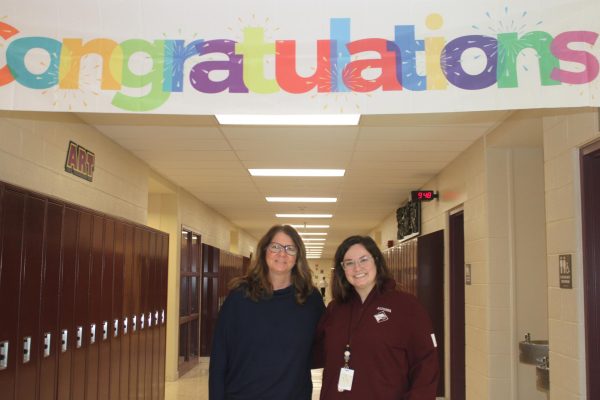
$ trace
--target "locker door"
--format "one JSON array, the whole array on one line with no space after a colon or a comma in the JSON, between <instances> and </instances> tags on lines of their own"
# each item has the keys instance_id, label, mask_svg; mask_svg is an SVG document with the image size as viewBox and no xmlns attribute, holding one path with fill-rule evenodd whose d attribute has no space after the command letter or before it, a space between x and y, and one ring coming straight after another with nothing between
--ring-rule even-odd
<instances>
[{"instance_id":1,"label":"locker door","mask_svg":"<svg viewBox=\"0 0 600 400\"><path fill-rule=\"evenodd\" d=\"M86 369L86 358L91 336L91 326L92 322L89 318L88 312L89 308L90 270L91 259L92 215L87 212L79 211L80 215L79 222L79 233L77 247L77 264L74 311L75 331L73 334L74 344L71 374L71 399L76 400L85 399Z\"/></svg>"},{"instance_id":2,"label":"locker door","mask_svg":"<svg viewBox=\"0 0 600 400\"><path fill-rule=\"evenodd\" d=\"M161 297L160 288L160 279L158 274L160 261L160 255L162 250L161 235L153 232L151 244L151 280L151 300L153 317L152 338L152 374L151 381L152 383L151 400L159 400L159 355L160 335L159 314Z\"/></svg>"},{"instance_id":3,"label":"locker door","mask_svg":"<svg viewBox=\"0 0 600 400\"><path fill-rule=\"evenodd\" d=\"M18 342L16 343L22 354L14 360L17 362L16 381L16 391L17 399L35 399L38 388L37 372L43 340L39 329L41 281L42 271L45 212L46 205L44 200L30 196L26 196L24 222L22 256L21 283L19 305Z\"/></svg>"},{"instance_id":4,"label":"locker door","mask_svg":"<svg viewBox=\"0 0 600 400\"><path fill-rule=\"evenodd\" d=\"M114 400L118 400L120 395L120 384L121 352L123 332L123 282L125 229L123 223L115 221L115 234L114 246L115 250L114 259L113 286L113 291L111 320L115 325L115 319L117 325L116 334L113 327L113 335L111 336L110 355L110 384L109 399Z\"/></svg>"},{"instance_id":5,"label":"locker door","mask_svg":"<svg viewBox=\"0 0 600 400\"><path fill-rule=\"evenodd\" d=\"M131 373L130 369L131 351L131 340L133 336L132 327L132 316L134 312L133 297L133 280L134 258L134 227L128 224L124 226L124 253L123 276L123 303L121 347L120 368L120 400L129 400L130 380Z\"/></svg>"},{"instance_id":6,"label":"locker door","mask_svg":"<svg viewBox=\"0 0 600 400\"><path fill-rule=\"evenodd\" d=\"M60 344L61 348L58 355L57 399L62 400L70 400L71 376L73 359L73 355L76 344L75 337L76 330L74 317L75 313L75 297L77 262L77 252L79 217L79 212L69 207L65 207L63 220L62 233L62 249L61 247L62 261L61 282L59 304L60 304L59 325ZM66 341L63 346L63 339Z\"/></svg>"},{"instance_id":7,"label":"locker door","mask_svg":"<svg viewBox=\"0 0 600 400\"><path fill-rule=\"evenodd\" d=\"M89 288L88 315L90 326L90 336L87 349L86 388L86 400L97 400L98 384L99 345L102 340L103 334L103 321L101 318L102 296L103 260L103 245L104 223L103 217L97 215L93 215L92 220L92 240Z\"/></svg>"},{"instance_id":8,"label":"locker door","mask_svg":"<svg viewBox=\"0 0 600 400\"><path fill-rule=\"evenodd\" d=\"M15 400L15 390L16 366L20 359L20 345L17 332L18 320L18 307L23 223L24 201L24 195L10 190L5 190L3 186L0 186L1 203L0 208L0 311L0 345L3 349L4 354L0 371L0 392L6 400Z\"/></svg>"},{"instance_id":9,"label":"locker door","mask_svg":"<svg viewBox=\"0 0 600 400\"><path fill-rule=\"evenodd\" d=\"M160 326L159 363L159 400L165 400L165 374L166 352L166 331L167 311L168 267L168 235L162 235L159 272L160 280L160 290L159 292L161 297L159 314Z\"/></svg>"},{"instance_id":10,"label":"locker door","mask_svg":"<svg viewBox=\"0 0 600 400\"><path fill-rule=\"evenodd\" d=\"M100 320L102 324L101 336L98 342L99 349L98 378L98 400L109 400L111 362L110 358L111 352L111 344L113 337L113 322L111 318L112 314L113 288L114 248L114 221L108 218L104 220L104 237L102 261L103 261L103 268L101 294L101 299Z\"/></svg>"},{"instance_id":11,"label":"locker door","mask_svg":"<svg viewBox=\"0 0 600 400\"><path fill-rule=\"evenodd\" d=\"M129 398L138 398L138 387L139 343L140 321L140 302L141 266L142 240L142 230L135 226L134 231L133 266L132 275L132 289L131 293L132 299L132 317L134 320L131 324L130 348L129 369Z\"/></svg>"},{"instance_id":12,"label":"locker door","mask_svg":"<svg viewBox=\"0 0 600 400\"><path fill-rule=\"evenodd\" d=\"M139 253L140 265L139 273L140 281L140 311L139 311L141 323L139 332L138 363L138 398L145 399L147 349L148 323L147 319L148 311L148 264L149 232L146 230L140 230L142 241L141 253Z\"/></svg>"},{"instance_id":13,"label":"locker door","mask_svg":"<svg viewBox=\"0 0 600 400\"><path fill-rule=\"evenodd\" d=\"M58 357L60 349L59 308L59 294L61 270L61 237L64 206L50 201L47 205L47 214L45 226L45 257L42 288L40 322L40 331L43 336L49 333L49 352L42 354L39 378L39 400L56 400L56 378L58 374Z\"/></svg>"}]
</instances>

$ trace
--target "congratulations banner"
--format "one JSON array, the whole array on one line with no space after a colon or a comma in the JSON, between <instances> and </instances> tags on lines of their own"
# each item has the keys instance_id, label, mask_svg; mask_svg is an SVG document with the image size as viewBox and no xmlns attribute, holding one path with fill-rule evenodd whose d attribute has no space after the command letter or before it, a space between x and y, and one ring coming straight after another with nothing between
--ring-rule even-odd
<instances>
[{"instance_id":1,"label":"congratulations banner","mask_svg":"<svg viewBox=\"0 0 600 400\"><path fill-rule=\"evenodd\" d=\"M244 113L352 113L373 114L464 111L552 107L600 106L599 65L600 0L491 1L487 0L375 0L371 1L311 0L301 2L224 0L218 2L101 0L3 0L0 10L0 109L13 110L187 114Z\"/></svg>"}]
</instances>

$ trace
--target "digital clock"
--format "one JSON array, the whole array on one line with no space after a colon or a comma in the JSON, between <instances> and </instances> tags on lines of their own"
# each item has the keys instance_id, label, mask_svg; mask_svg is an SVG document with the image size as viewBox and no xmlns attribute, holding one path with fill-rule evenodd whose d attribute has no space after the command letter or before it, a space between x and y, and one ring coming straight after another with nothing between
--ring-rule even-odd
<instances>
[{"instance_id":1,"label":"digital clock","mask_svg":"<svg viewBox=\"0 0 600 400\"><path fill-rule=\"evenodd\" d=\"M411 191L411 201L417 202L420 201L430 201L438 198L438 194L435 192L431 190L418 190L414 191Z\"/></svg>"}]
</instances>

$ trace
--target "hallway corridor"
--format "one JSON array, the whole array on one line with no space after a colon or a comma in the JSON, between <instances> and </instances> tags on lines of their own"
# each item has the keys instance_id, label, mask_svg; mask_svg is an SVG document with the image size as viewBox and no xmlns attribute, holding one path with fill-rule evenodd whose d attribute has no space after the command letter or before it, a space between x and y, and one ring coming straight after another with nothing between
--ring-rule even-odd
<instances>
[{"instance_id":1,"label":"hallway corridor","mask_svg":"<svg viewBox=\"0 0 600 400\"><path fill-rule=\"evenodd\" d=\"M200 364L181 377L180 379L174 382L166 382L165 396L165 400L208 400L208 357L201 360ZM319 398L321 383L321 369L313 371L313 400L317 400Z\"/></svg>"}]
</instances>

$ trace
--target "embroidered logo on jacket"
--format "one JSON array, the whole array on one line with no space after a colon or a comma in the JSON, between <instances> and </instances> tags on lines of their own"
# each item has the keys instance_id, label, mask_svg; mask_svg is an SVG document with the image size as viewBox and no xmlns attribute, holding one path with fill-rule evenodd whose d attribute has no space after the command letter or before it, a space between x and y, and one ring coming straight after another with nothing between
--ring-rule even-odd
<instances>
[{"instance_id":1,"label":"embroidered logo on jacket","mask_svg":"<svg viewBox=\"0 0 600 400\"><path fill-rule=\"evenodd\" d=\"M384 311L380 311L374 315L375 320L376 318L377 323L379 323L387 321L389 319L387 315Z\"/></svg>"}]
</instances>

